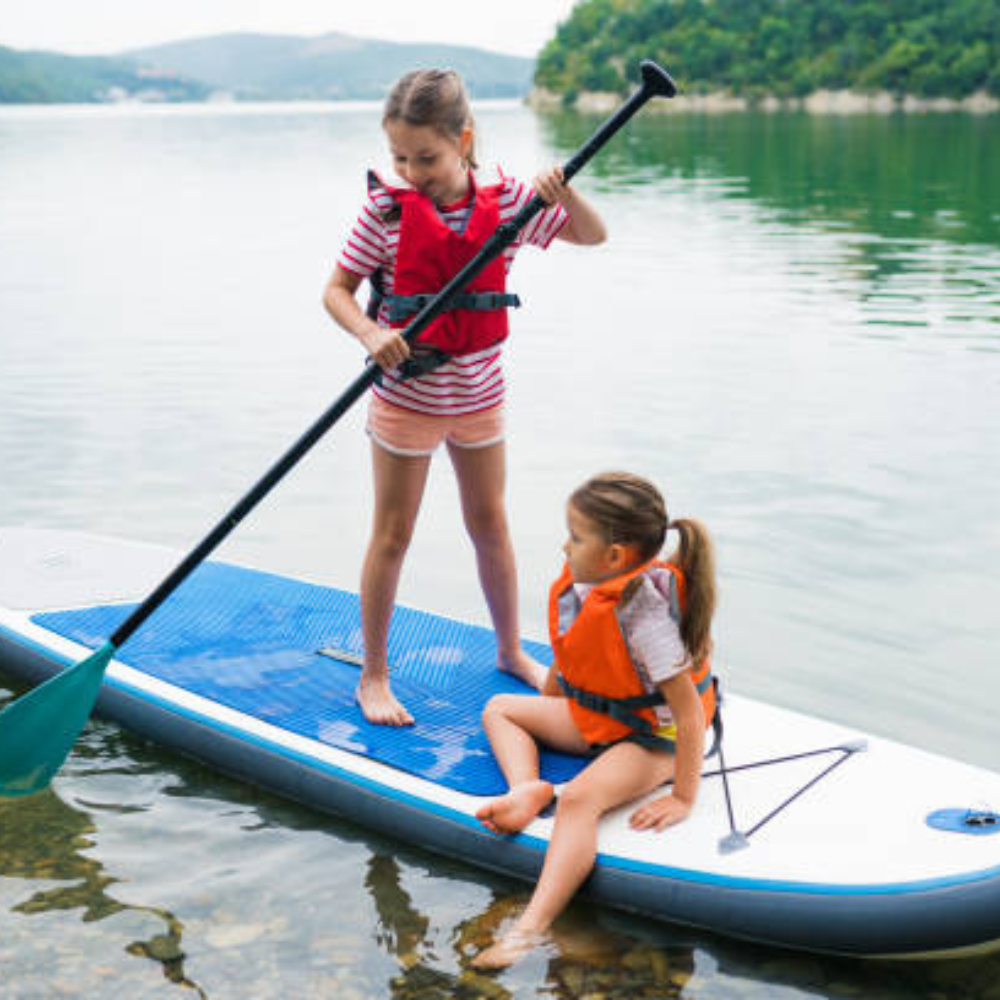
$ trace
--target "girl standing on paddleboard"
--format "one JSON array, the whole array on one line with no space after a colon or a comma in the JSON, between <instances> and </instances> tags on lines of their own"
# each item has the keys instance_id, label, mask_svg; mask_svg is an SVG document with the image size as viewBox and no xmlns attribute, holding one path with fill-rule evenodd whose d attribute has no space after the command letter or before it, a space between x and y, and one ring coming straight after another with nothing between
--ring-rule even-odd
<instances>
[{"instance_id":1,"label":"girl standing on paddleboard","mask_svg":"<svg viewBox=\"0 0 1000 1000\"><path fill-rule=\"evenodd\" d=\"M502 174L496 183L481 183L476 173L474 123L463 81L453 70L425 70L408 73L393 86L385 105L382 121L395 171L405 186L395 186L369 173L367 201L339 256L323 298L332 318L357 338L383 373L372 391L367 428L372 443L375 501L373 528L363 566L360 592L365 659L356 697L370 722L392 725L412 724L413 718L391 691L387 654L389 626L403 562L413 532L433 453L444 440L458 481L464 521L475 548L479 576L496 634L499 666L538 688L545 671L521 649L515 560L505 510L504 384L500 349L508 331L506 309L518 301L506 291L505 279L517 250L525 244L547 249L554 238L581 245L598 244L607 237L596 209L563 180L559 166L540 173L530 187ZM536 193L549 205L522 230L516 240L472 281L453 309L432 322L411 348L401 334L410 318L474 256L498 226L510 220ZM365 279L372 279L380 300L372 316L360 308L355 295Z\"/></svg>"},{"instance_id":2,"label":"girl standing on paddleboard","mask_svg":"<svg viewBox=\"0 0 1000 1000\"><path fill-rule=\"evenodd\" d=\"M552 836L534 895L510 931L473 961L481 967L503 967L533 948L593 868L601 815L672 780L671 791L639 807L630 818L632 828L661 830L686 819L694 805L701 774L706 728L715 718L716 698L709 660L716 589L713 548L705 528L695 519L669 520L662 494L645 479L626 473L607 473L593 478L574 491L568 503L565 569L550 590L549 621L554 660L540 695L497 695L485 706L484 725L510 791L477 811L481 823L498 834L514 834L525 828L553 800L554 787L539 777L538 743L565 753L589 755L596 758L560 791ZM679 547L667 562L656 559L671 528L680 535Z\"/></svg>"}]
</instances>

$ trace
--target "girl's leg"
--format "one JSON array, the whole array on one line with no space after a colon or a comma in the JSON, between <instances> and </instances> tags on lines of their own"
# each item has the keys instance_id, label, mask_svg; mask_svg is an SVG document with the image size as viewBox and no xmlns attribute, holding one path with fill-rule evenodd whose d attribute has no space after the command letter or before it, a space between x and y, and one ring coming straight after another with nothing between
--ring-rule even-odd
<instances>
[{"instance_id":1,"label":"girl's leg","mask_svg":"<svg viewBox=\"0 0 1000 1000\"><path fill-rule=\"evenodd\" d=\"M510 964L532 947L538 935L547 930L591 871L596 854L598 822L604 813L653 789L673 775L674 758L671 754L650 750L628 742L610 748L567 785L560 795L553 832L539 880L529 904L508 935L476 957L475 964L484 967L502 967Z\"/></svg>"},{"instance_id":2,"label":"girl's leg","mask_svg":"<svg viewBox=\"0 0 1000 1000\"><path fill-rule=\"evenodd\" d=\"M497 640L499 667L515 675L533 687L541 689L547 670L523 651L520 641L516 568L514 552L507 521L504 499L506 472L505 447L503 442L481 447L462 447L449 442L449 452L457 477L465 525L475 547L479 577L491 616Z\"/></svg>"},{"instance_id":3,"label":"girl's leg","mask_svg":"<svg viewBox=\"0 0 1000 1000\"><path fill-rule=\"evenodd\" d=\"M412 724L413 718L393 694L389 683L387 651L389 628L403 561L411 539L428 474L430 456L401 456L393 453L372 442L375 504L372 533L363 565L360 594L364 656L364 663L356 694L362 712L370 722L395 726Z\"/></svg>"},{"instance_id":4,"label":"girl's leg","mask_svg":"<svg viewBox=\"0 0 1000 1000\"><path fill-rule=\"evenodd\" d=\"M505 795L486 803L475 815L489 829L496 833L511 834L518 832L530 823L553 798L552 784L539 778L538 741L556 750L571 753L585 753L588 748L572 720L566 698L510 694L494 696L483 711L483 724L498 762L510 789Z\"/></svg>"}]
</instances>

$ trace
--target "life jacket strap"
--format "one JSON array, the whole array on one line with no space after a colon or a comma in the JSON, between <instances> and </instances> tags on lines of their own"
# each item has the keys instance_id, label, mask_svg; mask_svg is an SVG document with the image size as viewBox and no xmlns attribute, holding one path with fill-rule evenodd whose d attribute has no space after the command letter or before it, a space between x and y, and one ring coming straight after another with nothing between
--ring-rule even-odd
<instances>
[{"instance_id":1,"label":"life jacket strap","mask_svg":"<svg viewBox=\"0 0 1000 1000\"><path fill-rule=\"evenodd\" d=\"M405 380L427 374L447 363L451 356L438 348L421 345L408 359L397 367L401 379ZM382 304L385 299L383 272L379 267L370 277L370 294L365 314L371 319L376 320ZM375 381L381 382L381 372Z\"/></svg>"},{"instance_id":2,"label":"life jacket strap","mask_svg":"<svg viewBox=\"0 0 1000 1000\"><path fill-rule=\"evenodd\" d=\"M383 268L378 267L369 278L370 285L369 296L365 312L369 319L376 320L385 297Z\"/></svg>"},{"instance_id":3,"label":"life jacket strap","mask_svg":"<svg viewBox=\"0 0 1000 1000\"><path fill-rule=\"evenodd\" d=\"M422 348L396 367L395 371L397 380L402 381L428 374L448 362L452 356L436 348ZM384 372L380 371L375 376L374 381L380 385L383 380ZM374 364L373 360L369 358L367 364Z\"/></svg>"},{"instance_id":4,"label":"life jacket strap","mask_svg":"<svg viewBox=\"0 0 1000 1000\"><path fill-rule=\"evenodd\" d=\"M452 356L437 348L425 348L422 346L396 368L402 380L418 377L432 372L449 361Z\"/></svg>"},{"instance_id":5,"label":"life jacket strap","mask_svg":"<svg viewBox=\"0 0 1000 1000\"><path fill-rule=\"evenodd\" d=\"M516 294L496 292L467 292L456 295L445 311L456 310L495 311L506 308L520 308L521 300ZM435 298L434 294L422 293L408 296L394 295L385 296L388 306L388 317L391 322L401 322L418 313Z\"/></svg>"},{"instance_id":6,"label":"life jacket strap","mask_svg":"<svg viewBox=\"0 0 1000 1000\"><path fill-rule=\"evenodd\" d=\"M624 698L614 698L589 691L572 684L559 674L558 681L564 693L582 707L590 711L605 715L630 728L635 734L652 737L662 742L671 742L662 737L657 736L652 725L645 718L634 713L635 709L664 704L663 695L658 692Z\"/></svg>"},{"instance_id":7,"label":"life jacket strap","mask_svg":"<svg viewBox=\"0 0 1000 1000\"><path fill-rule=\"evenodd\" d=\"M714 687L715 695L715 705L714 712L711 722L713 733L712 745L704 756L708 759L720 753L723 736L723 722L721 709L723 698L718 678L713 674L709 673L704 680L705 688L710 684ZM703 690L702 685L698 685L699 692Z\"/></svg>"},{"instance_id":8,"label":"life jacket strap","mask_svg":"<svg viewBox=\"0 0 1000 1000\"><path fill-rule=\"evenodd\" d=\"M660 691L624 698L614 698L589 691L571 684L562 675L556 675L563 693L585 709L605 715L630 728L632 732L627 739L652 749L665 749L675 753L676 745L674 740L658 734L646 718L635 714L634 710L664 704L665 700ZM711 723L713 731L712 745L705 756L709 758L718 753L723 734L721 710L721 697L718 680L714 675L708 674L696 687L701 694L710 686L714 686L716 695L716 707Z\"/></svg>"}]
</instances>

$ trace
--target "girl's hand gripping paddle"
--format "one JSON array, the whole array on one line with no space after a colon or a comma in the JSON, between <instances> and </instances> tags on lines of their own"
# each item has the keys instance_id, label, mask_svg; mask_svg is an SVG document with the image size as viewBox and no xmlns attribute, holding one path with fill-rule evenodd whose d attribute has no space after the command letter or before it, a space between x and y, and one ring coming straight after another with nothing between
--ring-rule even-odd
<instances>
[{"instance_id":1,"label":"girl's hand gripping paddle","mask_svg":"<svg viewBox=\"0 0 1000 1000\"><path fill-rule=\"evenodd\" d=\"M45 788L70 752L95 705L106 667L119 648L250 512L374 382L381 369L371 364L214 528L125 620L107 643L82 662L69 667L8 705L0 714L0 796L22 796ZM545 207L545 203L535 195L512 220L500 226L482 248L414 318L402 335L411 343L492 259L511 243L531 218ZM641 63L641 84L562 168L567 183L647 101L656 96L673 97L677 91L673 80L660 66L648 60Z\"/></svg>"}]
</instances>

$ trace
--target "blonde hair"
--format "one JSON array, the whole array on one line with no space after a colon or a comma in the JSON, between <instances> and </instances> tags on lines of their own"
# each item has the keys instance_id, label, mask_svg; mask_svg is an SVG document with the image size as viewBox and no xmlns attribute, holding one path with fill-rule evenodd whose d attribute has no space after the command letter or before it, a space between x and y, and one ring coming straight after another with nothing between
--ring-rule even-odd
<instances>
[{"instance_id":1,"label":"blonde hair","mask_svg":"<svg viewBox=\"0 0 1000 1000\"><path fill-rule=\"evenodd\" d=\"M685 579L685 600L680 623L681 638L693 661L699 664L711 651L711 625L717 602L717 591L714 546L705 526L698 520L687 518L670 521L663 495L650 481L631 473L614 471L596 475L577 488L570 496L569 504L592 522L607 543L633 546L643 562L653 559L662 549L668 530L676 529L680 536L679 548L667 559L681 570Z\"/></svg>"},{"instance_id":2,"label":"blonde hair","mask_svg":"<svg viewBox=\"0 0 1000 1000\"><path fill-rule=\"evenodd\" d=\"M400 122L417 127L430 127L444 137L460 140L467 128L474 132L475 124L466 87L458 73L448 69L424 69L408 72L394 84L385 101L382 123ZM474 134L467 160L469 166L476 169Z\"/></svg>"}]
</instances>

